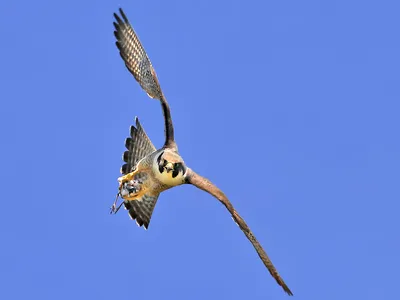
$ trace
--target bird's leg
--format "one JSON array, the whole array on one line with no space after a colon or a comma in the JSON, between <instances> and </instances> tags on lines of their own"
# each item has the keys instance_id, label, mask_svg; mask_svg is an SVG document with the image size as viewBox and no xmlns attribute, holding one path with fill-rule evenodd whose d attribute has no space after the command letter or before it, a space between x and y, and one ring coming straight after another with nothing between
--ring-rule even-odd
<instances>
[{"instance_id":1,"label":"bird's leg","mask_svg":"<svg viewBox=\"0 0 400 300\"><path fill-rule=\"evenodd\" d=\"M117 206L118 200L120 196L123 199L131 194L127 188L126 184L133 179L137 171L134 171L118 178L119 184L119 188L114 202L110 209L110 214L116 214L119 210L124 202L123 202ZM130 200L132 199L128 199L126 200Z\"/></svg>"},{"instance_id":2,"label":"bird's leg","mask_svg":"<svg viewBox=\"0 0 400 300\"><path fill-rule=\"evenodd\" d=\"M134 179L138 173L137 171L134 171L118 178L119 184L119 189L114 202L110 210L110 214L116 214L119 210L124 202L122 202L117 208L117 204L120 196L123 200L135 200L139 195L139 191L141 191L142 189L141 185L143 183L139 180Z\"/></svg>"},{"instance_id":3,"label":"bird's leg","mask_svg":"<svg viewBox=\"0 0 400 300\"><path fill-rule=\"evenodd\" d=\"M119 210L121 207L123 203L123 202L117 207L118 200L120 195L120 193L117 193L116 198L110 210L110 214L116 214Z\"/></svg>"}]
</instances>

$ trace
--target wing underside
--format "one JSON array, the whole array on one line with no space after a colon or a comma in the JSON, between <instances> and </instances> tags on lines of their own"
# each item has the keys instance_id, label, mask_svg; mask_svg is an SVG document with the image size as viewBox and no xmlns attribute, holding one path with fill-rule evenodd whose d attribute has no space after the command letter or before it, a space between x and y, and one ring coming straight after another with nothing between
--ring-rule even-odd
<instances>
[{"instance_id":1,"label":"wing underside","mask_svg":"<svg viewBox=\"0 0 400 300\"><path fill-rule=\"evenodd\" d=\"M130 132L130 137L126 138L125 145L127 149L123 154L123 160L125 163L121 168L121 174L127 174L131 172L135 169L136 165L141 159L154 152L156 149L147 135L140 123L137 117L136 120L136 127L131 125Z\"/></svg>"},{"instance_id":2,"label":"wing underside","mask_svg":"<svg viewBox=\"0 0 400 300\"><path fill-rule=\"evenodd\" d=\"M125 145L127 149L122 156L125 163L121 168L121 173L126 175L127 174L134 171L138 162L145 157L156 151L156 149L147 135L137 117L136 120L136 127L131 125L130 132L130 136L126 140ZM152 194L148 192L142 196L134 200L124 200L124 206L128 211L131 218L136 221L139 226L143 225L147 229L149 225L152 213L158 198L159 194Z\"/></svg>"},{"instance_id":3,"label":"wing underside","mask_svg":"<svg viewBox=\"0 0 400 300\"><path fill-rule=\"evenodd\" d=\"M124 202L125 207L128 211L131 218L136 221L136 223L140 226L144 225L145 229L149 229L148 228L152 214L158 198L159 194L153 195L148 193L135 200L129 200Z\"/></svg>"},{"instance_id":4,"label":"wing underside","mask_svg":"<svg viewBox=\"0 0 400 300\"><path fill-rule=\"evenodd\" d=\"M117 22L113 24L115 28L114 34L117 40L116 44L124 61L126 66L131 73L141 86L151 98L161 99L162 95L161 89L154 69L136 33L130 24L122 9L120 9L120 12L122 19L116 14L113 14Z\"/></svg>"},{"instance_id":5,"label":"wing underside","mask_svg":"<svg viewBox=\"0 0 400 300\"><path fill-rule=\"evenodd\" d=\"M115 29L114 34L117 40L116 45L123 60L127 68L149 97L160 100L164 116L166 141L165 142L165 147L170 148L177 149L176 144L174 141L174 130L169 106L166 99L163 94L155 71L148 56L137 35L122 9L119 10L121 17L118 14L114 13L115 20L114 25Z\"/></svg>"}]
</instances>

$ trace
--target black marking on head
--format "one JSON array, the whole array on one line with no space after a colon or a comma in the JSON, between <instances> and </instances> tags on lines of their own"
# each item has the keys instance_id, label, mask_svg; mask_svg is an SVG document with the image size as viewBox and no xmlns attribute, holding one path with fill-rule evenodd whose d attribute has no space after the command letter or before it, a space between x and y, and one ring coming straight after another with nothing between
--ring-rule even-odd
<instances>
[{"instance_id":1,"label":"black marking on head","mask_svg":"<svg viewBox=\"0 0 400 300\"><path fill-rule=\"evenodd\" d=\"M183 164L182 162L181 167L183 174L185 174L187 170L187 169L184 163Z\"/></svg>"},{"instance_id":2,"label":"black marking on head","mask_svg":"<svg viewBox=\"0 0 400 300\"><path fill-rule=\"evenodd\" d=\"M160 164L161 160L161 158L164 152L161 152L157 159L157 163Z\"/></svg>"},{"instance_id":3,"label":"black marking on head","mask_svg":"<svg viewBox=\"0 0 400 300\"><path fill-rule=\"evenodd\" d=\"M172 178L173 178L177 177L180 172L182 172L182 174L185 174L186 170L186 166L182 163L175 163L174 165L174 169L172 174Z\"/></svg>"},{"instance_id":4,"label":"black marking on head","mask_svg":"<svg viewBox=\"0 0 400 300\"><path fill-rule=\"evenodd\" d=\"M158 166L160 174L161 173L163 173L164 169L164 164L161 164L161 158L164 152L160 152L162 153L158 156L157 161Z\"/></svg>"},{"instance_id":5,"label":"black marking on head","mask_svg":"<svg viewBox=\"0 0 400 300\"><path fill-rule=\"evenodd\" d=\"M180 170L177 166L177 164L175 164L174 169L172 173L172 178L174 178L178 176Z\"/></svg>"}]
</instances>

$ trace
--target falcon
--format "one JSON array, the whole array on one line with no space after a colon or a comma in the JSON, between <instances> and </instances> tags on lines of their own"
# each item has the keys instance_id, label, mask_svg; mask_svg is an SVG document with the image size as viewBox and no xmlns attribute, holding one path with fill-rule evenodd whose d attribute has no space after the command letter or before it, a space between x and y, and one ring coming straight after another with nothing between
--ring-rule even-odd
<instances>
[{"instance_id":1,"label":"falcon","mask_svg":"<svg viewBox=\"0 0 400 300\"><path fill-rule=\"evenodd\" d=\"M291 291L280 276L266 253L244 220L238 213L223 192L207 179L199 175L187 166L178 152L177 144L174 138L174 128L168 103L162 91L155 71L138 37L122 9L120 7L119 14L114 13L115 20L114 24L115 28L116 45L127 68L149 97L160 101L164 117L165 137L165 142L162 148L157 150L147 135L137 118L134 126L130 127L130 136L126 140L125 145L127 150L123 153L123 159L125 163L121 168L122 176L118 178L119 188L116 199L110 213L116 213L123 204L131 218L146 229L149 227L152 214L160 193L171 188L184 184L191 184L217 198L227 209L236 223L254 247L260 258L272 276L288 295L293 295ZM124 200L118 207L119 196Z\"/></svg>"}]
</instances>

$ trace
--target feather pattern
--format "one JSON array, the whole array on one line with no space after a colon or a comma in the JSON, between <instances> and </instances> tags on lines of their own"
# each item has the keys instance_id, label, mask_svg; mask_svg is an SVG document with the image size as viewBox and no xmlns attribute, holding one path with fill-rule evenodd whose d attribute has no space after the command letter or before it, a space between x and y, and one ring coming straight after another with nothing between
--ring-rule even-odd
<instances>
[{"instance_id":1,"label":"feather pattern","mask_svg":"<svg viewBox=\"0 0 400 300\"><path fill-rule=\"evenodd\" d=\"M174 140L174 130L169 105L165 97L162 92L156 73L147 54L142 45L136 33L129 22L129 21L122 9L119 9L121 17L114 13L114 16L117 22L114 22L115 29L114 34L117 40L116 45L125 64L128 69L140 85L150 97L160 100L164 116L165 126L165 143L164 147L174 149L178 149Z\"/></svg>"},{"instance_id":2,"label":"feather pattern","mask_svg":"<svg viewBox=\"0 0 400 300\"><path fill-rule=\"evenodd\" d=\"M123 160L125 163L121 168L121 174L127 174L133 171L139 161L148 155L156 151L156 149L149 138L144 130L141 125L138 118L136 118L136 127L131 126L130 131L130 137L126 138L125 145L127 149L123 154Z\"/></svg>"},{"instance_id":3,"label":"feather pattern","mask_svg":"<svg viewBox=\"0 0 400 300\"><path fill-rule=\"evenodd\" d=\"M126 209L127 209L131 218L136 221L139 227L140 226L144 225L145 229L149 229L148 228L152 214L158 198L159 194L153 195L147 193L141 197L134 200L125 200L124 204Z\"/></svg>"},{"instance_id":4,"label":"feather pattern","mask_svg":"<svg viewBox=\"0 0 400 300\"><path fill-rule=\"evenodd\" d=\"M113 13L117 23L114 22L115 29L114 34L117 40L116 44L124 61L126 66L141 86L151 98L161 99L162 93L155 71L136 33L130 24L122 9L120 9L121 19L118 15Z\"/></svg>"}]
</instances>

